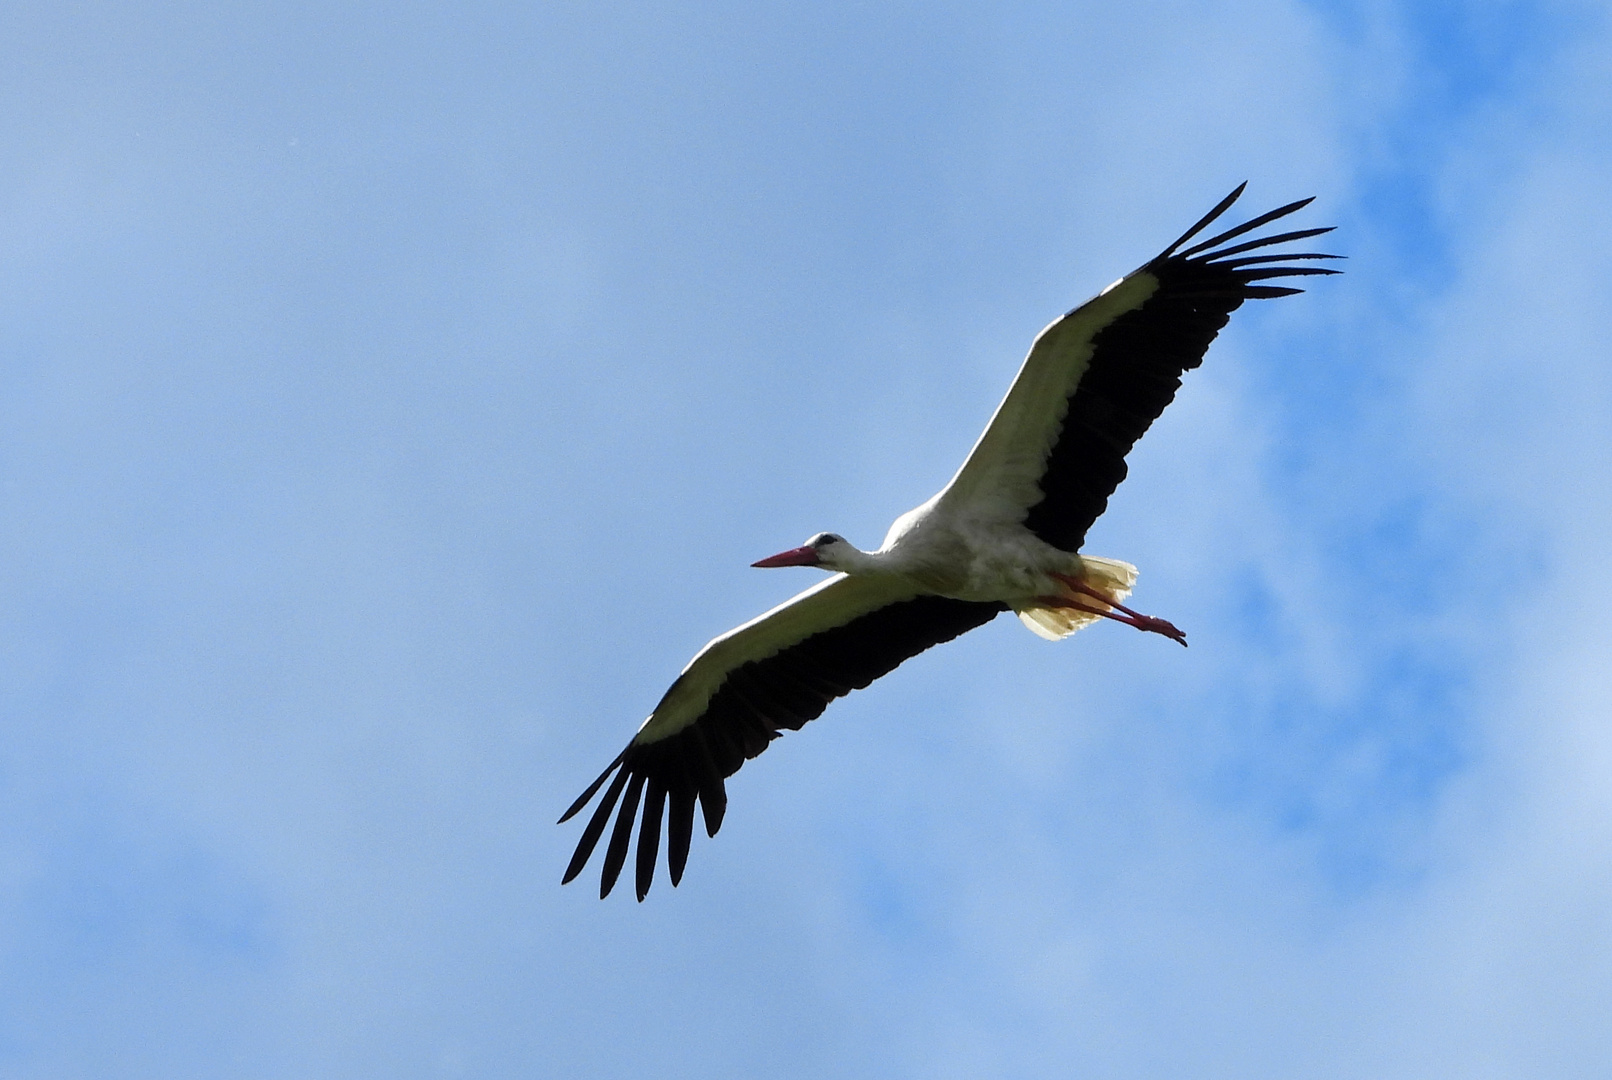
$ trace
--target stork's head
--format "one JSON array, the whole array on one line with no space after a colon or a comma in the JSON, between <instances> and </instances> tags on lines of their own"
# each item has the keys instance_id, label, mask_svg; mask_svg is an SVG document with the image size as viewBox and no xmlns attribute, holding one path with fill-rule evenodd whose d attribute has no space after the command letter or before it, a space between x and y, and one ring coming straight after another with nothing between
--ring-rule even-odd
<instances>
[{"instance_id":1,"label":"stork's head","mask_svg":"<svg viewBox=\"0 0 1612 1080\"><path fill-rule=\"evenodd\" d=\"M785 551L753 563L754 567L768 568L786 566L817 566L829 570L842 570L841 560L856 549L843 538L834 533L816 533L803 546Z\"/></svg>"}]
</instances>

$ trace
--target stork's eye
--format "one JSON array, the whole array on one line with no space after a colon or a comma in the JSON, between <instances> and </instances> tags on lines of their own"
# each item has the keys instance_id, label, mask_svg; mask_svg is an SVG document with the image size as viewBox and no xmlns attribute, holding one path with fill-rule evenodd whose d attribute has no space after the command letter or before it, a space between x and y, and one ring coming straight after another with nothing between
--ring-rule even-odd
<instances>
[{"instance_id":1,"label":"stork's eye","mask_svg":"<svg viewBox=\"0 0 1612 1080\"><path fill-rule=\"evenodd\" d=\"M843 542L843 538L831 533L819 533L814 536L808 541L806 546L816 548L837 542Z\"/></svg>"}]
</instances>

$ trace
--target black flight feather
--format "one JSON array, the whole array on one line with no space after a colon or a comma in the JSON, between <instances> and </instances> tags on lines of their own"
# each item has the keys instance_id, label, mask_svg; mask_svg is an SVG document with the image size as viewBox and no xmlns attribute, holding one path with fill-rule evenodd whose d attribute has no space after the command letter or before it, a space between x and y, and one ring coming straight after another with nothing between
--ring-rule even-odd
<instances>
[{"instance_id":1,"label":"black flight feather","mask_svg":"<svg viewBox=\"0 0 1612 1080\"><path fill-rule=\"evenodd\" d=\"M652 776L648 779L637 849L635 882L637 898L642 902L652 882L659 847L661 823L667 795L666 785L657 777Z\"/></svg>"},{"instance_id":2,"label":"black flight feather","mask_svg":"<svg viewBox=\"0 0 1612 1080\"><path fill-rule=\"evenodd\" d=\"M631 838L631 830L646 776L641 773L633 773L622 800L606 853L601 880L600 898L604 899L613 888L624 864Z\"/></svg>"},{"instance_id":3,"label":"black flight feather","mask_svg":"<svg viewBox=\"0 0 1612 1080\"><path fill-rule=\"evenodd\" d=\"M609 816L629 776L627 769L622 769L606 793L585 829L563 878L562 884L567 883L578 875L590 856L602 833ZM597 790L598 784L597 780L590 791ZM611 770L607 769L604 775L608 776Z\"/></svg>"}]
</instances>

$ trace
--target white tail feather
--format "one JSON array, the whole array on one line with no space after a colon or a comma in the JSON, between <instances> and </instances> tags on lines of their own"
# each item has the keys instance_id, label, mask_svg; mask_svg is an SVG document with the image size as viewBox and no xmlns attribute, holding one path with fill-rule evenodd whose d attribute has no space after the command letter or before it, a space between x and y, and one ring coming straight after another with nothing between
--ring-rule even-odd
<instances>
[{"instance_id":1,"label":"white tail feather","mask_svg":"<svg viewBox=\"0 0 1612 1080\"><path fill-rule=\"evenodd\" d=\"M1015 610L1018 617L1031 631L1048 640L1059 640L1099 620L1102 616L1094 612L1062 607L1028 606ZM1081 581L1113 601L1122 601L1130 595L1137 577L1137 567L1122 561L1082 555ZM1094 598L1065 589L1065 595L1078 603L1096 606L1099 602Z\"/></svg>"}]
</instances>

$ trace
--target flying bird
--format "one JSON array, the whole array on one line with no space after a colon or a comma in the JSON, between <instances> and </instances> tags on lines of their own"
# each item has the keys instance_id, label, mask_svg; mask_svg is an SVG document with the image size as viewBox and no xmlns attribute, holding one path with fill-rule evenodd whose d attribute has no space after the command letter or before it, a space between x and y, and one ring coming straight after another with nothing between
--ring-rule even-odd
<instances>
[{"instance_id":1,"label":"flying bird","mask_svg":"<svg viewBox=\"0 0 1612 1080\"><path fill-rule=\"evenodd\" d=\"M582 871L616 811L602 871L600 897L609 895L624 865L637 820L636 892L642 902L653 880L664 818L667 827L669 875L674 887L684 874L698 803L708 835L716 835L727 807L724 781L786 730L798 730L834 700L885 675L905 660L1012 611L1036 634L1055 641L1105 617L1186 644L1185 634L1165 620L1125 606L1137 575L1134 565L1080 553L1088 530L1126 474L1125 454L1173 399L1185 371L1198 367L1210 343L1244 300L1283 297L1303 290L1265 282L1338 271L1289 262L1338 258L1318 252L1248 253L1332 231L1315 227L1231 242L1301 209L1313 199L1298 200L1184 248L1227 211L1243 192L1242 184L1162 253L1046 327L1036 338L1014 382L965 462L941 493L895 520L878 551L861 551L835 533L818 533L798 547L753 563L756 567L816 566L834 575L707 644L680 674L626 747L559 819L567 822L605 788L562 879L568 883Z\"/></svg>"}]
</instances>

